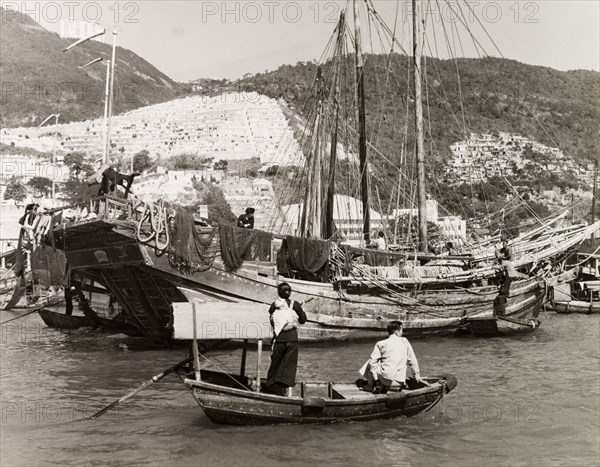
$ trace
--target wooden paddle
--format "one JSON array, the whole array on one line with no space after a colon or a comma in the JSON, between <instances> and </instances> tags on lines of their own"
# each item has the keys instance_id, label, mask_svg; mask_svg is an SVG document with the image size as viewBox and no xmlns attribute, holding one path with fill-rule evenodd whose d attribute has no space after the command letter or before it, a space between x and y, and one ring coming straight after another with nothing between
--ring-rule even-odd
<instances>
[{"instance_id":1,"label":"wooden paddle","mask_svg":"<svg viewBox=\"0 0 600 467\"><path fill-rule=\"evenodd\" d=\"M192 361L193 357L191 356L154 376L150 379L141 383L138 387L131 391L94 414L85 418L88 419L94 420L100 417L107 412L144 389L168 375L184 365Z\"/></svg>"},{"instance_id":2,"label":"wooden paddle","mask_svg":"<svg viewBox=\"0 0 600 467\"><path fill-rule=\"evenodd\" d=\"M143 382L136 388L94 414L83 419L95 420L107 412L144 389L180 368L186 364L192 361L194 357L191 356L172 366L148 380ZM225 341L221 341L202 350L203 353L220 347Z\"/></svg>"}]
</instances>

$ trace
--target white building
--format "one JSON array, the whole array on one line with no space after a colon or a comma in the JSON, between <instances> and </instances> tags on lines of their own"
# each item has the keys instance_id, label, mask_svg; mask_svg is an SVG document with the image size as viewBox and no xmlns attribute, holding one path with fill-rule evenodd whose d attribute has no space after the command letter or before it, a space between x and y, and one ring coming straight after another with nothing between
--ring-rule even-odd
<instances>
[{"instance_id":1,"label":"white building","mask_svg":"<svg viewBox=\"0 0 600 467\"><path fill-rule=\"evenodd\" d=\"M82 39L101 32L105 29L100 24L83 21L70 21L64 20L59 22L59 36L64 39ZM93 39L104 44L104 36L99 36Z\"/></svg>"},{"instance_id":2,"label":"white building","mask_svg":"<svg viewBox=\"0 0 600 467\"><path fill-rule=\"evenodd\" d=\"M361 200L349 196L341 195L335 195L333 215L335 225L338 231L347 242L347 243L358 246L363 240L363 213ZM299 226L302 203L282 206L282 210L286 217L287 223L290 227L290 233L294 235L299 235ZM387 219L381 216L381 214L371 209L370 213L372 236L376 231L384 229Z\"/></svg>"}]
</instances>

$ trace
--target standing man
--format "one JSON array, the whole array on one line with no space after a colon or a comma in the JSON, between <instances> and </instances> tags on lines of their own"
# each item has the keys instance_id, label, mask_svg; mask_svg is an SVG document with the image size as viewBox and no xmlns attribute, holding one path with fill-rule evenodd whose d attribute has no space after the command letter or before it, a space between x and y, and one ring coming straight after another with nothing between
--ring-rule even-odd
<instances>
[{"instance_id":1,"label":"standing man","mask_svg":"<svg viewBox=\"0 0 600 467\"><path fill-rule=\"evenodd\" d=\"M118 185L122 186L125 190L125 199L128 195L130 189L135 177L141 174L135 173L129 175L125 175L118 172L113 168L107 164L102 164L101 161L97 161L96 166L97 171L86 180L89 185L100 184L98 196L102 196L108 194L112 194L115 192Z\"/></svg>"},{"instance_id":2,"label":"standing man","mask_svg":"<svg viewBox=\"0 0 600 467\"><path fill-rule=\"evenodd\" d=\"M249 207L245 209L245 214L243 214L238 217L237 224L238 227L248 229L254 229L254 217L255 209Z\"/></svg>"},{"instance_id":3,"label":"standing man","mask_svg":"<svg viewBox=\"0 0 600 467\"><path fill-rule=\"evenodd\" d=\"M417 360L411 345L407 339L402 336L402 330L403 326L400 321L391 321L387 326L387 331L389 335L387 339L377 342L367 362L360 371L367 379L367 385L362 389L379 393L386 393L388 388L397 389L404 389L406 378L407 366L410 366L413 371L416 380L423 383L428 386L430 385L420 378L420 372Z\"/></svg>"},{"instance_id":4,"label":"standing man","mask_svg":"<svg viewBox=\"0 0 600 467\"><path fill-rule=\"evenodd\" d=\"M294 386L297 368L298 354L298 337L297 326L305 323L307 319L301 303L290 299L292 290L290 285L282 282L278 287L278 298L272 304L269 310L271 322L274 332L274 338L272 343L271 362L267 376L267 382L264 392L280 395L286 395L287 389Z\"/></svg>"}]
</instances>

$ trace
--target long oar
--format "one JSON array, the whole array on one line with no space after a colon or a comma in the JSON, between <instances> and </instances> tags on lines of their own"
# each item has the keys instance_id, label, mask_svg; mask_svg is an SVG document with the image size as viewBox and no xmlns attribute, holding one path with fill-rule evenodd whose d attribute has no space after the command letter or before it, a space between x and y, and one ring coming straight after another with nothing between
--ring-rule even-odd
<instances>
[{"instance_id":1,"label":"long oar","mask_svg":"<svg viewBox=\"0 0 600 467\"><path fill-rule=\"evenodd\" d=\"M94 414L84 418L93 420L100 417L107 412L144 389L180 368L186 364L192 361L194 357L191 356L172 366L148 380L142 383L136 388ZM223 345L227 341L220 341L202 350L202 352L207 352L215 349Z\"/></svg>"},{"instance_id":2,"label":"long oar","mask_svg":"<svg viewBox=\"0 0 600 467\"><path fill-rule=\"evenodd\" d=\"M174 365L144 382L136 388L94 414L85 418L86 419L97 419L107 412L144 389L168 375L170 374L182 366L192 361L194 358L190 356L184 360Z\"/></svg>"},{"instance_id":3,"label":"long oar","mask_svg":"<svg viewBox=\"0 0 600 467\"><path fill-rule=\"evenodd\" d=\"M46 303L42 305L37 306L23 314L13 318L7 320L0 323L0 325L3 325L15 320L20 319L34 313L39 311L49 306L54 306L61 303L65 300L61 300L61 301L54 303Z\"/></svg>"}]
</instances>

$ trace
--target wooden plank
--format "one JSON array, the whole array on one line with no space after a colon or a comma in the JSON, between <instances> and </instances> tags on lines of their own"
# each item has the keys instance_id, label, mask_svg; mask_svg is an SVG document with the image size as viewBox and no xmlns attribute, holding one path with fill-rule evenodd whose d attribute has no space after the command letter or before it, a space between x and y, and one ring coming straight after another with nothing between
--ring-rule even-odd
<instances>
[{"instance_id":1,"label":"wooden plank","mask_svg":"<svg viewBox=\"0 0 600 467\"><path fill-rule=\"evenodd\" d=\"M198 339L269 339L273 337L268 311L268 307L263 304L252 303L202 302L195 302L197 315L196 334ZM173 303L173 319L174 339L191 340L194 336L192 304L187 302L184 303Z\"/></svg>"}]
</instances>

